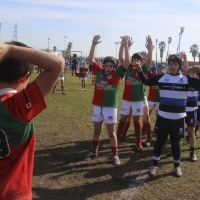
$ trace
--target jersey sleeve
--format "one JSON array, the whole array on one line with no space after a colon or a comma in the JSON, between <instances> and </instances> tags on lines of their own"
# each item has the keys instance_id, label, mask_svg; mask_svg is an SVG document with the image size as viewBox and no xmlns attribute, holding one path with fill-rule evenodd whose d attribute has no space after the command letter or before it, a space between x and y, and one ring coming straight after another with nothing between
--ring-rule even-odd
<instances>
[{"instance_id":1,"label":"jersey sleeve","mask_svg":"<svg viewBox=\"0 0 200 200\"><path fill-rule=\"evenodd\" d=\"M91 68L92 74L95 75L102 69L104 68L96 62L94 62Z\"/></svg>"},{"instance_id":2,"label":"jersey sleeve","mask_svg":"<svg viewBox=\"0 0 200 200\"><path fill-rule=\"evenodd\" d=\"M8 111L9 112L16 118L22 121L27 123L31 122L34 117L35 117L47 107L45 100L35 80L33 82L27 85L27 87L20 92L17 93L13 95L8 98L7 99L5 95L2 99L3 102Z\"/></svg>"},{"instance_id":3,"label":"jersey sleeve","mask_svg":"<svg viewBox=\"0 0 200 200\"><path fill-rule=\"evenodd\" d=\"M144 74L143 75L143 71L139 72L138 73L138 74L141 80L144 85L153 86L158 85L158 81L164 74L157 76L155 76L151 78L146 78Z\"/></svg>"},{"instance_id":4,"label":"jersey sleeve","mask_svg":"<svg viewBox=\"0 0 200 200\"><path fill-rule=\"evenodd\" d=\"M149 69L147 68L145 64L144 63L141 67L143 72L145 73L143 74L148 74L149 73Z\"/></svg>"},{"instance_id":5,"label":"jersey sleeve","mask_svg":"<svg viewBox=\"0 0 200 200\"><path fill-rule=\"evenodd\" d=\"M187 75L189 85L195 89L199 91L200 89L200 80L196 78L188 76Z\"/></svg>"},{"instance_id":6,"label":"jersey sleeve","mask_svg":"<svg viewBox=\"0 0 200 200\"><path fill-rule=\"evenodd\" d=\"M123 78L125 74L126 70L123 66L118 67L115 71L116 73L116 74L119 78Z\"/></svg>"}]
</instances>

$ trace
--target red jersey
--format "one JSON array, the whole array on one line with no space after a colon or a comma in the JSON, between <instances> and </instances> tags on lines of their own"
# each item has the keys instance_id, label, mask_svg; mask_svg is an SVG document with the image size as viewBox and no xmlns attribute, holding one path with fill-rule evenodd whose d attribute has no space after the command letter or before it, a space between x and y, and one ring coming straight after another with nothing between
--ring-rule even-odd
<instances>
[{"instance_id":1,"label":"red jersey","mask_svg":"<svg viewBox=\"0 0 200 200\"><path fill-rule=\"evenodd\" d=\"M14 90L10 88L1 89L0 92L0 200L28 200L32 199L32 180L34 159L35 137L34 131L34 127L32 119L42 111L46 108L46 104L42 94L35 80L34 82L27 85L26 89L25 89L18 93Z\"/></svg>"},{"instance_id":2,"label":"red jersey","mask_svg":"<svg viewBox=\"0 0 200 200\"><path fill-rule=\"evenodd\" d=\"M159 89L159 87L157 86L153 86L149 87L148 101L156 102L160 102ZM155 76L156 75L152 72L150 72L147 76L147 78L151 78Z\"/></svg>"},{"instance_id":3,"label":"red jersey","mask_svg":"<svg viewBox=\"0 0 200 200\"><path fill-rule=\"evenodd\" d=\"M118 105L118 96L119 86L121 78L123 78L125 70L122 66L113 71L109 74L105 74L105 72L102 66L101 66L96 62L94 62L91 69L92 70L94 75L96 75L94 91L94 95L92 103L94 105L104 107L117 107Z\"/></svg>"},{"instance_id":4,"label":"red jersey","mask_svg":"<svg viewBox=\"0 0 200 200\"><path fill-rule=\"evenodd\" d=\"M79 77L87 77L87 75L88 69L84 67L85 68L81 67L83 68L80 68L79 75Z\"/></svg>"}]
</instances>

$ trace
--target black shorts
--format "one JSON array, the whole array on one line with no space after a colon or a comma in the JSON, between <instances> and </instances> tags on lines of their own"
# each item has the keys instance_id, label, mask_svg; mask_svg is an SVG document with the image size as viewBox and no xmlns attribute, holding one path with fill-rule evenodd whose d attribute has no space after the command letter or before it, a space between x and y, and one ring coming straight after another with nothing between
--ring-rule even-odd
<instances>
[{"instance_id":1,"label":"black shorts","mask_svg":"<svg viewBox=\"0 0 200 200\"><path fill-rule=\"evenodd\" d=\"M185 124L186 122L187 126L194 127L197 125L197 110L193 111L186 112L187 115L185 119Z\"/></svg>"},{"instance_id":2,"label":"black shorts","mask_svg":"<svg viewBox=\"0 0 200 200\"><path fill-rule=\"evenodd\" d=\"M76 67L72 67L72 71L76 71Z\"/></svg>"},{"instance_id":3,"label":"black shorts","mask_svg":"<svg viewBox=\"0 0 200 200\"><path fill-rule=\"evenodd\" d=\"M156 120L154 131L154 133L162 137L162 136L164 137L169 134L170 136L170 138L184 138L185 124L185 118L177 119L170 119L164 118L159 115L158 116Z\"/></svg>"}]
</instances>

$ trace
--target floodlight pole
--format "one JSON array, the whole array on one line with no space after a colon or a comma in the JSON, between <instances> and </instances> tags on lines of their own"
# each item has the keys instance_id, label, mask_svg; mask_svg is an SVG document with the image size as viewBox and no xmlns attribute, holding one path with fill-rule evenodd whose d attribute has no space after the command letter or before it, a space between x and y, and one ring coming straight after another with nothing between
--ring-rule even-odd
<instances>
[{"instance_id":1,"label":"floodlight pole","mask_svg":"<svg viewBox=\"0 0 200 200\"><path fill-rule=\"evenodd\" d=\"M49 47L49 42L50 38L46 38L48 39L48 52L50 50Z\"/></svg>"},{"instance_id":2,"label":"floodlight pole","mask_svg":"<svg viewBox=\"0 0 200 200\"><path fill-rule=\"evenodd\" d=\"M117 45L121 42L115 42L116 46L116 60L117 58Z\"/></svg>"},{"instance_id":3,"label":"floodlight pole","mask_svg":"<svg viewBox=\"0 0 200 200\"><path fill-rule=\"evenodd\" d=\"M157 65L157 45L158 39L156 39L156 67Z\"/></svg>"}]
</instances>

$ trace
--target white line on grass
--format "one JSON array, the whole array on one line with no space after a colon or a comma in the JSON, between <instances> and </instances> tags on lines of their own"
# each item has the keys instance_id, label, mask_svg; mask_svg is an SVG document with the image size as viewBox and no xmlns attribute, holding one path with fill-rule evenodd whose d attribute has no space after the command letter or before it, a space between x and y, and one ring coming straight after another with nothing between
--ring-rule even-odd
<instances>
[{"instance_id":1,"label":"white line on grass","mask_svg":"<svg viewBox=\"0 0 200 200\"><path fill-rule=\"evenodd\" d=\"M136 195L138 191L143 185L143 184L148 177L149 177L148 170L143 170L137 177L137 178L130 183L129 188L124 191L120 196L118 199L119 200L132 200L135 195Z\"/></svg>"}]
</instances>

